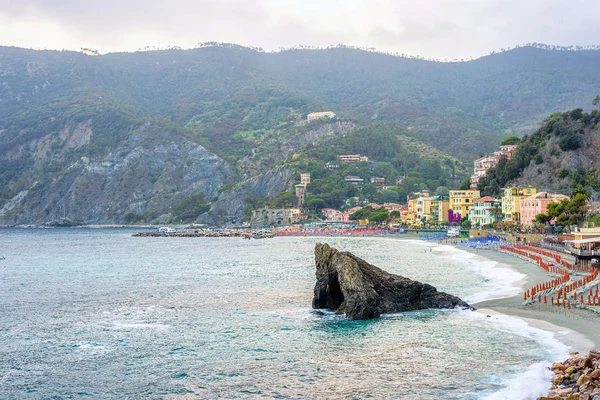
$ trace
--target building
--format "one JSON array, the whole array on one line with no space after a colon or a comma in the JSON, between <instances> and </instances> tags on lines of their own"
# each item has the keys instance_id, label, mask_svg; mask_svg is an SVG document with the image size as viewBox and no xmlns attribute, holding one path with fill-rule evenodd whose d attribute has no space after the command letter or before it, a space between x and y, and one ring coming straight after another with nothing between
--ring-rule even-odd
<instances>
[{"instance_id":1,"label":"building","mask_svg":"<svg viewBox=\"0 0 600 400\"><path fill-rule=\"evenodd\" d=\"M399 212L404 208L406 208L407 207L397 203L384 203L383 206L388 212L398 211Z\"/></svg>"},{"instance_id":2,"label":"building","mask_svg":"<svg viewBox=\"0 0 600 400\"><path fill-rule=\"evenodd\" d=\"M337 210L330 208L326 208L321 210L321 212L323 216L327 222L342 222L349 223L350 221L350 212L345 212Z\"/></svg>"},{"instance_id":3,"label":"building","mask_svg":"<svg viewBox=\"0 0 600 400\"><path fill-rule=\"evenodd\" d=\"M329 163L329 162L325 164L325 168L329 170L339 169L339 165L337 164Z\"/></svg>"},{"instance_id":4,"label":"building","mask_svg":"<svg viewBox=\"0 0 600 400\"><path fill-rule=\"evenodd\" d=\"M448 222L448 213L450 206L449 196L445 195L440 196L434 196L433 198L434 200L431 206L431 221L439 223Z\"/></svg>"},{"instance_id":5,"label":"building","mask_svg":"<svg viewBox=\"0 0 600 400\"><path fill-rule=\"evenodd\" d=\"M363 179L357 176L346 176L345 179L345 181L355 185L361 184L365 181Z\"/></svg>"},{"instance_id":6,"label":"building","mask_svg":"<svg viewBox=\"0 0 600 400\"><path fill-rule=\"evenodd\" d=\"M566 240L566 249L576 258L576 263L579 264L598 267L600 258L600 227L584 228L576 227L572 233L573 233L574 240Z\"/></svg>"},{"instance_id":7,"label":"building","mask_svg":"<svg viewBox=\"0 0 600 400\"><path fill-rule=\"evenodd\" d=\"M474 204L474 200L480 197L480 190L449 190L449 211L452 211L453 216L460 215L460 220L468 218L468 212L470 207Z\"/></svg>"},{"instance_id":8,"label":"building","mask_svg":"<svg viewBox=\"0 0 600 400\"><path fill-rule=\"evenodd\" d=\"M310 180L311 176L310 173L301 173L300 176L301 184L307 186L310 184Z\"/></svg>"},{"instance_id":9,"label":"building","mask_svg":"<svg viewBox=\"0 0 600 400\"><path fill-rule=\"evenodd\" d=\"M298 207L300 207L304 204L306 191L306 186L303 184L297 184L299 185L295 185L295 190L296 196L298 199Z\"/></svg>"},{"instance_id":10,"label":"building","mask_svg":"<svg viewBox=\"0 0 600 400\"><path fill-rule=\"evenodd\" d=\"M326 119L333 118L337 115L333 112L329 111L325 112L319 112L309 113L307 116L307 120L310 121L321 119Z\"/></svg>"},{"instance_id":11,"label":"building","mask_svg":"<svg viewBox=\"0 0 600 400\"><path fill-rule=\"evenodd\" d=\"M469 210L468 215L468 219L470 220L473 227L477 226L482 227L486 225L492 224L496 222L491 211L495 204L500 205L500 201L495 199L491 196L487 196L475 200L472 207Z\"/></svg>"},{"instance_id":12,"label":"building","mask_svg":"<svg viewBox=\"0 0 600 400\"><path fill-rule=\"evenodd\" d=\"M382 186L385 185L385 178L383 177L371 177L370 180L370 182L378 186Z\"/></svg>"},{"instance_id":13,"label":"building","mask_svg":"<svg viewBox=\"0 0 600 400\"><path fill-rule=\"evenodd\" d=\"M416 199L416 218L424 223L431 223L433 219L432 212L432 208L435 202L435 197L420 197ZM437 217L436 220L437 223Z\"/></svg>"},{"instance_id":14,"label":"building","mask_svg":"<svg viewBox=\"0 0 600 400\"><path fill-rule=\"evenodd\" d=\"M405 178L405 176L404 175L397 177L395 180L395 184L398 185L402 184L402 183Z\"/></svg>"},{"instance_id":15,"label":"building","mask_svg":"<svg viewBox=\"0 0 600 400\"><path fill-rule=\"evenodd\" d=\"M369 158L365 156L361 156L360 154L356 154L352 155L339 155L339 158L341 162L346 163L356 163L364 161L369 161Z\"/></svg>"},{"instance_id":16,"label":"building","mask_svg":"<svg viewBox=\"0 0 600 400\"><path fill-rule=\"evenodd\" d=\"M297 208L290 208L276 209L264 208L262 209L254 210L251 218L250 225L251 227L256 228L287 225L299 222L306 219L306 216Z\"/></svg>"},{"instance_id":17,"label":"building","mask_svg":"<svg viewBox=\"0 0 600 400\"><path fill-rule=\"evenodd\" d=\"M502 205L502 212L504 216L504 221L511 223L520 223L520 211L521 199L532 196L536 194L536 188L530 187L511 187L509 188L503 188Z\"/></svg>"},{"instance_id":18,"label":"building","mask_svg":"<svg viewBox=\"0 0 600 400\"><path fill-rule=\"evenodd\" d=\"M519 145L503 145L505 146L500 146L500 150L480 158L474 161L474 171L470 179L470 185L471 189L476 189L480 179L486 176L487 170L496 166L502 157L511 158L513 154L517 149Z\"/></svg>"},{"instance_id":19,"label":"building","mask_svg":"<svg viewBox=\"0 0 600 400\"><path fill-rule=\"evenodd\" d=\"M532 196L524 198L520 200L520 223L524 225L532 225L535 217L539 214L546 214L548 204L555 202L559 202L564 199L568 199L570 197L560 194L555 194L544 192L539 192Z\"/></svg>"}]
</instances>

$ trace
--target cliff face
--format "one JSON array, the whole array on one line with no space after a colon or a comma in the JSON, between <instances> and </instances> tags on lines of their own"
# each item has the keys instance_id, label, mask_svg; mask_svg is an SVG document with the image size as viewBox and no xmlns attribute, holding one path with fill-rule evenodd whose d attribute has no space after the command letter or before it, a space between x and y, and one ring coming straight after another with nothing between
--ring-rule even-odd
<instances>
[{"instance_id":1,"label":"cliff face","mask_svg":"<svg viewBox=\"0 0 600 400\"><path fill-rule=\"evenodd\" d=\"M217 194L218 190L232 179L233 173L231 167L223 160L203 147L165 130L148 123L133 130L127 139L106 156L93 161L85 156L42 181L37 181L29 188L20 192L0 208L0 225L41 224L62 225L85 223L122 223L127 213L151 215L158 218L169 213L169 207L185 197L201 191L207 194L208 198Z\"/></svg>"},{"instance_id":2,"label":"cliff face","mask_svg":"<svg viewBox=\"0 0 600 400\"><path fill-rule=\"evenodd\" d=\"M571 179L571 173L576 170L581 170L588 171L592 169L600 171L600 137L600 128L596 126L588 126L581 136L582 144L580 148L570 151L560 151L559 137L552 137L546 141L544 145L539 148L539 154L543 163L539 165L533 162L521 172L521 177L514 181L514 185L533 185L544 190L551 191L559 190L568 192Z\"/></svg>"},{"instance_id":3,"label":"cliff face","mask_svg":"<svg viewBox=\"0 0 600 400\"><path fill-rule=\"evenodd\" d=\"M402 276L390 274L370 264L348 252L341 252L325 244L317 243L315 248L316 276L317 280L314 290L313 309L327 308L339 313L345 313L347 318L361 320L373 318L385 313L392 313L431 308L449 308L462 307L472 309L469 305L457 297L438 291L433 286L414 281Z\"/></svg>"}]
</instances>

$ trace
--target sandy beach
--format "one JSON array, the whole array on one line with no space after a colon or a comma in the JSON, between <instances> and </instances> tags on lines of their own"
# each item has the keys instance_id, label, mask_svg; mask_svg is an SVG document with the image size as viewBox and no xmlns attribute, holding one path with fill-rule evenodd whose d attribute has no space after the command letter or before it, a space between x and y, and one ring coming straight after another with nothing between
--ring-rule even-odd
<instances>
[{"instance_id":1,"label":"sandy beach","mask_svg":"<svg viewBox=\"0 0 600 400\"><path fill-rule=\"evenodd\" d=\"M600 345L600 315L591 311L579 309L565 310L561 308L537 304L523 305L522 291L520 294L512 297L484 301L472 305L480 312L492 315L498 313L514 316L524 320L530 325L548 331L554 332L559 340L571 347L573 351L585 352ZM550 275L536 265L516 257L493 250L476 250L463 247L458 247L486 259L498 262L500 266L518 271L527 276L519 283L523 289L549 280Z\"/></svg>"}]
</instances>

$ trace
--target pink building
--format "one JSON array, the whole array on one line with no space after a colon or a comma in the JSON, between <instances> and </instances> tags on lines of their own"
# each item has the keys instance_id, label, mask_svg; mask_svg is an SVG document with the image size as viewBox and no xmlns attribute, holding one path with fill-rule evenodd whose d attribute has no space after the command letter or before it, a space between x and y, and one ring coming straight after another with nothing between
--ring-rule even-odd
<instances>
[{"instance_id":1,"label":"pink building","mask_svg":"<svg viewBox=\"0 0 600 400\"><path fill-rule=\"evenodd\" d=\"M324 216L327 221L344 222L349 223L350 221L350 214L352 214L348 212L344 212L330 208L326 208L321 211L323 216Z\"/></svg>"},{"instance_id":2,"label":"pink building","mask_svg":"<svg viewBox=\"0 0 600 400\"><path fill-rule=\"evenodd\" d=\"M478 186L479 180L487 175L487 170L496 166L501 158L503 156L511 160L512 155L517 149L519 145L503 145L505 146L500 146L500 150L493 153L480 158L474 161L474 171L470 178L471 188L474 189Z\"/></svg>"},{"instance_id":3,"label":"pink building","mask_svg":"<svg viewBox=\"0 0 600 400\"><path fill-rule=\"evenodd\" d=\"M520 223L524 225L530 225L533 223L533 219L539 214L546 213L548 204L555 202L559 202L564 199L568 199L568 196L560 194L553 194L545 192L540 192L532 196L520 200Z\"/></svg>"}]
</instances>

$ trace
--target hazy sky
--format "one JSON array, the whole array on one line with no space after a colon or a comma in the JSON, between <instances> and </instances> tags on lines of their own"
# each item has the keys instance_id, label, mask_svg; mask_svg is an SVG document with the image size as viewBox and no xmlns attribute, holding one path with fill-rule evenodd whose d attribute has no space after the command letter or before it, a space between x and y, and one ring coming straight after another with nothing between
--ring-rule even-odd
<instances>
[{"instance_id":1,"label":"hazy sky","mask_svg":"<svg viewBox=\"0 0 600 400\"><path fill-rule=\"evenodd\" d=\"M200 42L210 41L229 42L272 50L302 44L322 47L334 44L348 44L422 56L445 58L479 56L491 51L528 42L564 45L587 45L600 43L600 0L371 0L303 0L299 1L273 0L0 0L0 44L36 48L66 49L93 48L101 52L134 51L145 46L165 47L169 45L191 47Z\"/></svg>"}]
</instances>

